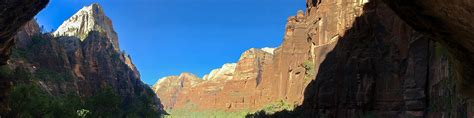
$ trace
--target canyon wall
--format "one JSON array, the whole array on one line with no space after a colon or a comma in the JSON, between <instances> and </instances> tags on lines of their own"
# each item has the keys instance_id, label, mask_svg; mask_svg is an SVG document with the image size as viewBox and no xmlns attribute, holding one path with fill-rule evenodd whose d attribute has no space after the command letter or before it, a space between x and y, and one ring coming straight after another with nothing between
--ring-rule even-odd
<instances>
[{"instance_id":1,"label":"canyon wall","mask_svg":"<svg viewBox=\"0 0 474 118\"><path fill-rule=\"evenodd\" d=\"M56 117L62 116L54 111L41 111L51 109L60 109L57 107L50 108L49 105L41 106L44 101L39 103L24 101L29 107L32 104L38 104L36 110L42 114L35 114L30 111L16 102L25 99L17 100L13 100L16 96L27 93L28 89L40 88L36 94L47 93L39 96L35 94L25 98L27 99L42 99L46 96L53 96L50 98L46 97L46 100L60 100L65 99L68 103L57 103L66 105L77 102L77 106L69 106L63 115L67 115L72 113L72 117L76 115L76 110L85 109L91 111L91 117L159 117L157 115L164 113L160 100L156 96L150 87L141 81L140 76L129 55L122 52L118 46L118 42L117 35L113 29L111 20L105 14L99 4L93 4L83 8L69 19L63 23L59 29L52 33L44 33L35 20L31 20L23 26L14 38L16 42L12 50L11 58L6 65L1 67L0 78L6 78L12 81L13 88L11 95L7 95L8 110L0 113L0 115L10 117L20 117L30 115L37 117L44 117L51 114ZM27 86L27 91L18 91Z\"/></svg>"},{"instance_id":2,"label":"canyon wall","mask_svg":"<svg viewBox=\"0 0 474 118\"><path fill-rule=\"evenodd\" d=\"M456 83L455 79L457 64L462 64L450 57L453 50L446 46L444 41L436 40L436 36L429 34L417 27L413 28L413 23L408 22L397 15L398 10L393 11L389 6L379 0L340 0L336 1L322 0L307 0L307 8L305 12L299 11L296 15L288 19L284 40L282 44L270 55L253 54L252 56L247 55L251 50L245 52L238 62L232 78L225 81L212 81L205 80L193 86L183 90L188 92L155 90L158 96L173 93L175 104L163 104L168 109L188 109L192 107L194 111L211 110L240 111L249 111L258 110L279 100L297 106L294 110L277 112L271 115L264 111L248 116L267 117L366 117L454 117L472 116L470 109L470 99L461 94L463 84ZM168 85L156 83L154 88ZM464 72L468 71L458 70Z\"/></svg>"},{"instance_id":3,"label":"canyon wall","mask_svg":"<svg viewBox=\"0 0 474 118\"><path fill-rule=\"evenodd\" d=\"M225 111L229 112L248 111L255 111L281 102L290 107L302 104L304 89L309 82L314 79L316 71L315 64L318 60L313 49L316 45L311 42L306 34L307 27L305 23L306 19L303 11L299 11L296 16L290 17L289 16L283 43L276 49L270 48L263 48L261 49L253 48L243 52L238 62L233 67L233 64L225 64L222 68L214 70L204 77L204 79L191 86L181 86L190 82L180 76L171 76L160 79L153 87L158 96L162 99L165 109L171 110L206 111ZM179 81L168 79L176 79L180 77ZM200 80L194 76L194 80Z\"/></svg>"},{"instance_id":4,"label":"canyon wall","mask_svg":"<svg viewBox=\"0 0 474 118\"><path fill-rule=\"evenodd\" d=\"M160 79L152 88L163 101L164 108L168 110L176 110L205 111L205 110L210 111L214 110L221 111L231 111L250 110L258 108L270 102L274 101L264 97L262 93L258 87L262 81L264 70L272 63L273 53L273 49L269 48L261 49L252 48L244 52L237 63L225 64L220 68L212 70L209 74L205 75L202 79L189 73L184 73L179 76L171 76ZM256 103L263 99L265 98L266 102Z\"/></svg>"},{"instance_id":5,"label":"canyon wall","mask_svg":"<svg viewBox=\"0 0 474 118\"><path fill-rule=\"evenodd\" d=\"M432 39L437 38L418 30L414 29L397 15L394 11L381 1L349 0L334 1L316 0L308 0L306 17L308 26L307 34L314 43L331 41L328 45L321 48L314 48L315 52L324 54L316 56L322 60L316 64L318 71L315 79L306 87L303 104L291 111L283 111L269 115L263 112L248 116L259 117L286 117L290 116L311 117L438 117L471 117L470 104L468 98L460 94L460 84L455 84L453 60L449 58L451 52L442 41ZM337 38L325 38L333 36Z\"/></svg>"}]
</instances>

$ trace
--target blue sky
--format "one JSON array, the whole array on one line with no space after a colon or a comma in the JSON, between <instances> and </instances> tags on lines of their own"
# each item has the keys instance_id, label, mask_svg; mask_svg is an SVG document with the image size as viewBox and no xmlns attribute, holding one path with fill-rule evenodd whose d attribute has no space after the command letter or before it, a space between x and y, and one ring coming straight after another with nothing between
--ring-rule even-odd
<instances>
[{"instance_id":1,"label":"blue sky","mask_svg":"<svg viewBox=\"0 0 474 118\"><path fill-rule=\"evenodd\" d=\"M225 63L232 63L238 61L241 53L250 48L277 47L282 41L286 21L288 17L296 14L297 10L305 10L305 0L51 0L49 5L42 11L36 17L40 25L43 25L46 30L56 29L60 24L84 6L94 3L99 3L103 8L107 15L112 19L115 30L118 34L121 49L130 54L141 75L142 80L146 83L152 85L161 77L172 75L177 75L183 72L191 72L201 77L209 72L213 69L221 66Z\"/></svg>"}]
</instances>

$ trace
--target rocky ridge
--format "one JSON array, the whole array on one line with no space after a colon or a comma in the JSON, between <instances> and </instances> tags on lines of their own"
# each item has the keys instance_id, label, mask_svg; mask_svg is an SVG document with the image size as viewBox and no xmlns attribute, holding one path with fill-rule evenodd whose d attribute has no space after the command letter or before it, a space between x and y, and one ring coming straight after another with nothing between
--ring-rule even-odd
<instances>
[{"instance_id":1,"label":"rocky ridge","mask_svg":"<svg viewBox=\"0 0 474 118\"><path fill-rule=\"evenodd\" d=\"M188 93L190 88L192 88L205 81L192 74L188 73L183 73L178 76L170 76L161 78L152 88L155 91L161 91L167 94L162 94L158 95L162 101L161 101L164 106L165 109L173 109L174 105L177 104L179 94L184 93Z\"/></svg>"},{"instance_id":2,"label":"rocky ridge","mask_svg":"<svg viewBox=\"0 0 474 118\"><path fill-rule=\"evenodd\" d=\"M100 6L99 4L95 3L93 4L85 7L81 9L71 17L67 20L62 23L56 31L52 33L55 36L69 36L78 38L82 41L84 41L87 36L88 33L92 31L96 31L105 33L108 38L112 43L114 48L118 51L119 48L117 35L113 28L112 22L105 14L103 10Z\"/></svg>"},{"instance_id":3,"label":"rocky ridge","mask_svg":"<svg viewBox=\"0 0 474 118\"><path fill-rule=\"evenodd\" d=\"M206 80L223 80L221 79L227 80L231 80L232 78L237 64L235 63L226 63L228 64L224 64L221 68L215 69L214 69L208 74L204 75L203 79Z\"/></svg>"},{"instance_id":4,"label":"rocky ridge","mask_svg":"<svg viewBox=\"0 0 474 118\"><path fill-rule=\"evenodd\" d=\"M39 25L33 20L26 24L15 37L16 43L12 52L12 56L7 66L1 69L7 70L0 74L1 78L12 78L14 87L21 86L37 86L49 96L53 96L58 99L66 95L74 95L86 103L76 103L84 106L96 106L85 108L92 111L92 117L122 117L126 116L149 117L155 117L164 112L160 101L153 92L151 88L140 80L140 76L129 55L119 51L118 42L110 20L106 17L104 12L98 4L93 4L82 9L65 22L58 30L51 34L39 32ZM21 114L24 107L19 107L10 101L11 111L1 113L0 115L13 117L19 110ZM108 96L109 102L96 102L104 99L103 94ZM63 29L71 29L61 35L53 35L66 30ZM106 110L100 107L111 107ZM73 24L81 24L80 28ZM40 107L39 109L50 109ZM81 25L88 25L86 28Z\"/></svg>"},{"instance_id":5,"label":"rocky ridge","mask_svg":"<svg viewBox=\"0 0 474 118\"><path fill-rule=\"evenodd\" d=\"M264 76L272 75L273 71L267 71L274 67L269 66L273 63L274 54L278 54L278 49L272 48L260 48L262 49L252 48L244 52L243 52L238 62L234 64L224 64L221 68L212 70L209 74L204 76L204 79L197 84L191 87L179 86L179 83L191 83L186 81L182 77L172 76L166 77L161 79L155 84L153 88L175 88L170 91L167 89L154 89L158 96L161 98L166 109L171 111L176 110L199 111L205 110L226 111L232 112L242 110L257 110L268 104L278 101L282 99L295 102L303 100L301 97L293 97L289 98L284 95L293 96L289 94L275 95L278 93L266 93L263 91L271 91L271 89L279 89L277 88L273 88L274 83L267 80L265 83L263 80ZM290 88L292 93L302 93L303 87L305 86L295 86L289 87L285 86L284 88ZM308 82L308 79L299 78L293 81L303 81ZM175 84L169 84L172 80ZM172 102L164 102L167 100ZM289 71L287 69L285 73Z\"/></svg>"}]
</instances>

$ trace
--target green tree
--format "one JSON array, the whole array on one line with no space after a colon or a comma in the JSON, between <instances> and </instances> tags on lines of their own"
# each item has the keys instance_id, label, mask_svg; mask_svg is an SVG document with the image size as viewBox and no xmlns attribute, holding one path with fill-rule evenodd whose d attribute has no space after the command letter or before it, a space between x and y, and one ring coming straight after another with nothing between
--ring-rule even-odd
<instances>
[{"instance_id":1,"label":"green tree","mask_svg":"<svg viewBox=\"0 0 474 118\"><path fill-rule=\"evenodd\" d=\"M84 109L80 109L82 110L77 110L77 115L81 118L85 118L90 112L91 111Z\"/></svg>"},{"instance_id":2,"label":"green tree","mask_svg":"<svg viewBox=\"0 0 474 118\"><path fill-rule=\"evenodd\" d=\"M102 89L98 92L98 93L92 96L86 103L87 107L91 110L91 117L107 118L118 117L121 115L121 111L120 107L121 101L120 97L117 95L111 87L106 87Z\"/></svg>"},{"instance_id":3,"label":"green tree","mask_svg":"<svg viewBox=\"0 0 474 118\"><path fill-rule=\"evenodd\" d=\"M9 113L9 117L40 117L45 116L50 113L51 113L50 109L48 108L51 102L51 97L44 91L34 84L21 84L14 86L11 92L10 98L10 102L11 112Z\"/></svg>"}]
</instances>

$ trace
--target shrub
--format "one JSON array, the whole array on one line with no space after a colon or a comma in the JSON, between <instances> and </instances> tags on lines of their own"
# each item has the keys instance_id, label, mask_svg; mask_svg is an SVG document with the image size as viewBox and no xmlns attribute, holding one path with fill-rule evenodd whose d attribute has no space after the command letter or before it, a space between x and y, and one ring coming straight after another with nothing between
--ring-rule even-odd
<instances>
[{"instance_id":1,"label":"shrub","mask_svg":"<svg viewBox=\"0 0 474 118\"><path fill-rule=\"evenodd\" d=\"M12 52L11 57L14 58L21 59L25 59L27 57L28 51L25 49L13 48L11 52Z\"/></svg>"},{"instance_id":2,"label":"shrub","mask_svg":"<svg viewBox=\"0 0 474 118\"><path fill-rule=\"evenodd\" d=\"M45 38L46 37L40 34L36 35L33 35L32 38L32 45L36 45L41 46L49 44L49 39Z\"/></svg>"},{"instance_id":3,"label":"shrub","mask_svg":"<svg viewBox=\"0 0 474 118\"><path fill-rule=\"evenodd\" d=\"M132 101L132 103L134 103L129 106L124 106L121 108L127 108L125 115L128 118L141 118L145 117L150 118L155 118L160 116L160 115L157 111L157 109L153 101L154 97L146 94L141 94L143 95L139 95L139 97L135 97Z\"/></svg>"},{"instance_id":4,"label":"shrub","mask_svg":"<svg viewBox=\"0 0 474 118\"><path fill-rule=\"evenodd\" d=\"M295 109L294 108L294 106L288 103L287 103L283 100L279 100L275 102L264 106L262 109L262 111L265 111L267 113L274 113L278 111L289 110Z\"/></svg>"},{"instance_id":5,"label":"shrub","mask_svg":"<svg viewBox=\"0 0 474 118\"><path fill-rule=\"evenodd\" d=\"M314 70L315 66L314 63L311 61L307 60L302 63L304 64L302 64L305 69L305 78L303 79L308 80L310 79L310 77L314 76L316 72L315 73L315 68Z\"/></svg>"},{"instance_id":6,"label":"shrub","mask_svg":"<svg viewBox=\"0 0 474 118\"><path fill-rule=\"evenodd\" d=\"M89 115L90 111L85 109L79 109L81 110L77 110L77 115L81 118L85 118L87 115L88 113Z\"/></svg>"},{"instance_id":7,"label":"shrub","mask_svg":"<svg viewBox=\"0 0 474 118\"><path fill-rule=\"evenodd\" d=\"M34 83L28 84L21 83L13 87L13 88L9 97L9 104L12 110L8 113L9 117L72 117L76 116L74 111L78 109L83 106L78 96L74 94L69 94L65 96L53 96L49 94Z\"/></svg>"},{"instance_id":8,"label":"shrub","mask_svg":"<svg viewBox=\"0 0 474 118\"><path fill-rule=\"evenodd\" d=\"M73 77L69 74L64 73L50 70L45 68L37 68L39 69L35 72L36 78L44 80L51 80L55 82L57 82L69 80Z\"/></svg>"},{"instance_id":9,"label":"shrub","mask_svg":"<svg viewBox=\"0 0 474 118\"><path fill-rule=\"evenodd\" d=\"M4 66L0 66L0 78L11 78L13 76L14 72L13 69L12 71L8 65L2 65Z\"/></svg>"},{"instance_id":10,"label":"shrub","mask_svg":"<svg viewBox=\"0 0 474 118\"><path fill-rule=\"evenodd\" d=\"M86 105L91 111L91 117L100 117L105 118L114 117L118 117L122 114L120 107L121 103L121 99L111 87L106 87L102 89L97 93L87 100Z\"/></svg>"},{"instance_id":11,"label":"shrub","mask_svg":"<svg viewBox=\"0 0 474 118\"><path fill-rule=\"evenodd\" d=\"M244 110L236 112L228 112L220 110L214 110L198 111L180 110L172 110L174 111L170 111L170 115L164 116L166 118L175 118L173 117L181 118L185 118L189 117L196 118L242 118L246 116L249 112L248 110Z\"/></svg>"},{"instance_id":12,"label":"shrub","mask_svg":"<svg viewBox=\"0 0 474 118\"><path fill-rule=\"evenodd\" d=\"M17 67L14 72L14 79L15 77L16 81L19 81L28 82L32 80L30 79L34 79L33 78L32 74L28 71L29 70L23 67Z\"/></svg>"},{"instance_id":13,"label":"shrub","mask_svg":"<svg viewBox=\"0 0 474 118\"><path fill-rule=\"evenodd\" d=\"M49 106L51 102L52 102L50 97L46 92L41 90L39 87L33 84L29 85L24 84L20 84L13 87L11 93L9 100L10 100L9 104L11 108L11 112L9 113L9 117L37 117L44 116L50 113Z\"/></svg>"}]
</instances>

